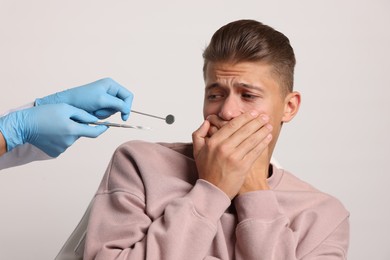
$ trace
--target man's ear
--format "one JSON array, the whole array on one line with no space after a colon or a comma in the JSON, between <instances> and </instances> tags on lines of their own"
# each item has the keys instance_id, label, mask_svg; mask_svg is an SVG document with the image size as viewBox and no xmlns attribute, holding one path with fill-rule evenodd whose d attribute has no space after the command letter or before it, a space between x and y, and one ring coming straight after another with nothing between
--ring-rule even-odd
<instances>
[{"instance_id":1,"label":"man's ear","mask_svg":"<svg viewBox=\"0 0 390 260\"><path fill-rule=\"evenodd\" d=\"M299 92L294 91L294 92L288 94L285 99L284 106L284 113L282 118L282 122L288 122L294 118L294 117L297 113L299 109L301 101L301 96Z\"/></svg>"}]
</instances>

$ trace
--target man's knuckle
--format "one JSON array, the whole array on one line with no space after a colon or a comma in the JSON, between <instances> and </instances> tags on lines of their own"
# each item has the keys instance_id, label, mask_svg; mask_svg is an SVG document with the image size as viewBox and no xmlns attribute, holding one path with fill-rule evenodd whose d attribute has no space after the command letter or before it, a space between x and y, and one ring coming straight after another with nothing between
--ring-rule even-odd
<instances>
[{"instance_id":1,"label":"man's knuckle","mask_svg":"<svg viewBox=\"0 0 390 260\"><path fill-rule=\"evenodd\" d=\"M223 155L227 155L229 150L229 145L227 144L221 144L216 147L217 152Z\"/></svg>"},{"instance_id":2,"label":"man's knuckle","mask_svg":"<svg viewBox=\"0 0 390 260\"><path fill-rule=\"evenodd\" d=\"M231 120L227 123L227 127L231 129L235 129L238 125L238 124L235 120Z\"/></svg>"}]
</instances>

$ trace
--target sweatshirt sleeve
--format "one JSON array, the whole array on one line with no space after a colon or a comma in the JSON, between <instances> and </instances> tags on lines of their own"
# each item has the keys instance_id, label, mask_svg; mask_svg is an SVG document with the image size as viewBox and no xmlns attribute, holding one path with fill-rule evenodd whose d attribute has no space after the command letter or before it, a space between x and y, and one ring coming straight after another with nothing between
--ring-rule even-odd
<instances>
[{"instance_id":1,"label":"sweatshirt sleeve","mask_svg":"<svg viewBox=\"0 0 390 260\"><path fill-rule=\"evenodd\" d=\"M237 242L236 243L236 259L241 260L262 259L266 260L279 259L291 260L298 259L307 260L311 259L336 260L346 259L346 254L348 245L349 231L348 215L344 209L336 201L329 199L321 200L302 211L298 211L292 220L281 211L277 197L274 191L268 190L247 193L237 197L235 201L238 217L238 225L236 231Z\"/></svg>"},{"instance_id":2,"label":"sweatshirt sleeve","mask_svg":"<svg viewBox=\"0 0 390 260\"><path fill-rule=\"evenodd\" d=\"M161 216L154 218L149 214L146 203L147 199L144 190L144 183L135 173L138 168L130 165L131 160L126 160L130 164L112 163L95 198L90 217L84 254L84 259L102 259L106 260L115 259L167 259L171 260L180 259L204 259L210 247L217 230L218 221L231 202L224 193L206 181L200 180L183 196L179 196L169 201L165 206ZM128 173L128 178L124 179L117 178L113 180L120 170L125 168ZM128 183L127 188L119 183Z\"/></svg>"}]
</instances>

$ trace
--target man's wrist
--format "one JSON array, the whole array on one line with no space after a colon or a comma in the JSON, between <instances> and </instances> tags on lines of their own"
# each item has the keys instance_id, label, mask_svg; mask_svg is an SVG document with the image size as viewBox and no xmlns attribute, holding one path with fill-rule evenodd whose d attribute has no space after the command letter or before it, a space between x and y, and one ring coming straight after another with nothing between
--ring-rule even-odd
<instances>
[{"instance_id":1,"label":"man's wrist","mask_svg":"<svg viewBox=\"0 0 390 260\"><path fill-rule=\"evenodd\" d=\"M241 188L238 194L239 195L250 192L261 190L269 190L270 188L268 184L267 180L260 180L253 183L249 183L251 184L244 183Z\"/></svg>"}]
</instances>

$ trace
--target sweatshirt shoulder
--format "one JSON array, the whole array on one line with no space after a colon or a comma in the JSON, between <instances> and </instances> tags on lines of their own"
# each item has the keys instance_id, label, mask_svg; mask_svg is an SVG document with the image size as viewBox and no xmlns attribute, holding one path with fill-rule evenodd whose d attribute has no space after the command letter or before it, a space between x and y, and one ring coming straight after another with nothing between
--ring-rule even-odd
<instances>
[{"instance_id":1,"label":"sweatshirt shoulder","mask_svg":"<svg viewBox=\"0 0 390 260\"><path fill-rule=\"evenodd\" d=\"M306 182L284 169L276 168L274 166L274 172L277 172L271 177L275 179L271 180L271 182L272 182L275 190L292 191L320 191L317 189L312 185Z\"/></svg>"},{"instance_id":2,"label":"sweatshirt shoulder","mask_svg":"<svg viewBox=\"0 0 390 260\"><path fill-rule=\"evenodd\" d=\"M114 153L114 155L117 153L135 152L138 154L143 154L151 152L155 155L158 154L162 155L166 153L174 152L179 153L185 156L192 158L192 143L173 143L155 142L151 142L140 140L132 140L124 143L119 146Z\"/></svg>"},{"instance_id":3,"label":"sweatshirt shoulder","mask_svg":"<svg viewBox=\"0 0 390 260\"><path fill-rule=\"evenodd\" d=\"M297 203L305 202L303 206L306 207L315 207L324 208L328 210L331 209L330 212L336 213L337 211L341 218L348 216L349 213L341 201L337 198L330 194L320 190L312 185L302 180L288 171L282 169L278 169L278 173L281 175L279 180L277 184L274 189L276 191L280 194L284 194L291 199L285 198L291 203L292 198L297 198ZM284 197L283 195L280 196Z\"/></svg>"},{"instance_id":4,"label":"sweatshirt shoulder","mask_svg":"<svg viewBox=\"0 0 390 260\"><path fill-rule=\"evenodd\" d=\"M189 162L193 161L192 152L192 145L188 143L156 143L137 140L133 140L124 143L118 147L114 153L111 163L115 166L124 164L127 165L131 164L132 166L136 167L139 172L143 174L156 171L159 172L166 170L172 171L173 169L185 167Z\"/></svg>"},{"instance_id":5,"label":"sweatshirt shoulder","mask_svg":"<svg viewBox=\"0 0 390 260\"><path fill-rule=\"evenodd\" d=\"M194 161L189 153L192 146L186 143L156 143L138 140L131 140L120 145L115 151L108 166L100 188L106 191L117 189L127 190L136 186L140 187L146 185L151 186L157 183L161 184L166 182L167 178L190 178L192 183L196 177L196 173Z\"/></svg>"}]
</instances>

